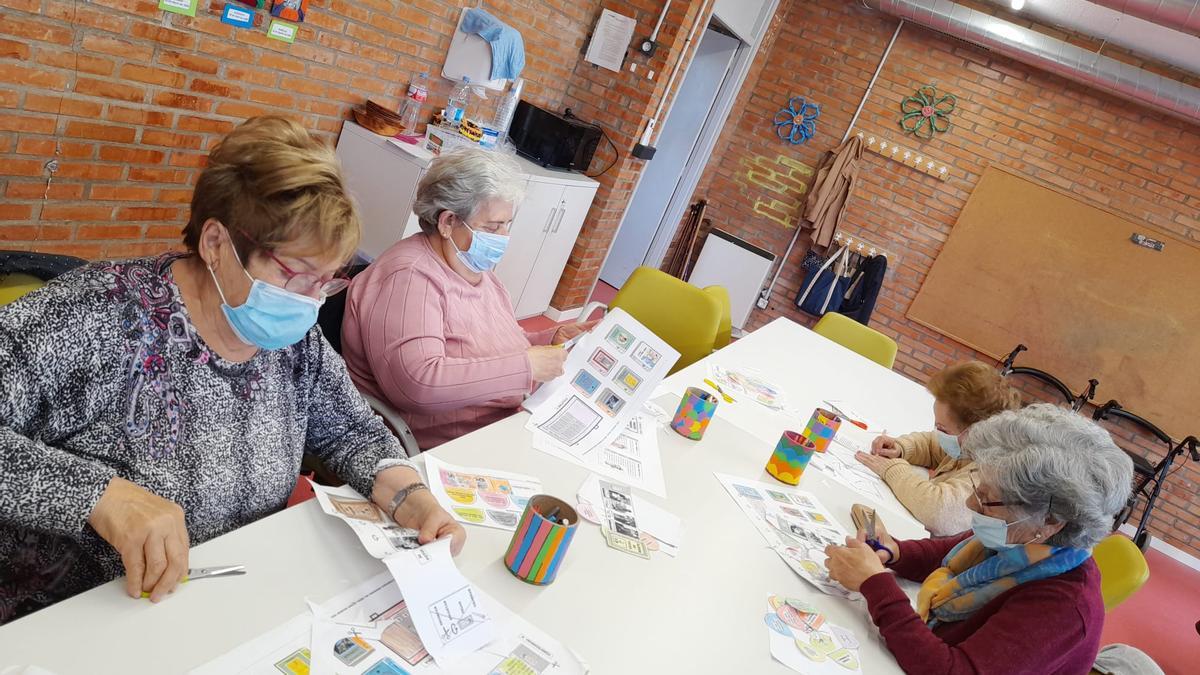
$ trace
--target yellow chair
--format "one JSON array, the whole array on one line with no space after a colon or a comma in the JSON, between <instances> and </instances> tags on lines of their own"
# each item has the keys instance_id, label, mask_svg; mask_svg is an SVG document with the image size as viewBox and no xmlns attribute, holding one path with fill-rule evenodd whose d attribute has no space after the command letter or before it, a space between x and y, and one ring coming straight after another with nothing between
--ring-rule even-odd
<instances>
[{"instance_id":1,"label":"yellow chair","mask_svg":"<svg viewBox=\"0 0 1200 675\"><path fill-rule=\"evenodd\" d=\"M721 305L722 309L722 314L716 338L713 347L714 350L720 349L730 344L732 336L731 305L727 289L721 286L713 285L702 288L704 291L716 298Z\"/></svg>"},{"instance_id":2,"label":"yellow chair","mask_svg":"<svg viewBox=\"0 0 1200 675\"><path fill-rule=\"evenodd\" d=\"M21 273L12 273L10 274L0 274L0 307L7 305L28 292L44 286L46 282L32 275Z\"/></svg>"},{"instance_id":3,"label":"yellow chair","mask_svg":"<svg viewBox=\"0 0 1200 675\"><path fill-rule=\"evenodd\" d=\"M723 307L718 293L708 292L654 268L644 266L636 268L607 307L623 309L681 354L670 372L676 372L713 352L722 323L722 317L729 312L727 305ZM587 305L580 317L580 322L590 315L598 303Z\"/></svg>"},{"instance_id":4,"label":"yellow chair","mask_svg":"<svg viewBox=\"0 0 1200 675\"><path fill-rule=\"evenodd\" d=\"M1094 547L1092 554L1101 574L1101 591L1106 610L1111 610L1131 596L1146 583L1150 575L1147 563L1142 553L1130 538L1114 533L1104 539Z\"/></svg>"},{"instance_id":5,"label":"yellow chair","mask_svg":"<svg viewBox=\"0 0 1200 675\"><path fill-rule=\"evenodd\" d=\"M892 368L898 348L896 342L887 336L846 316L828 311L813 327L814 332L888 368Z\"/></svg>"}]
</instances>

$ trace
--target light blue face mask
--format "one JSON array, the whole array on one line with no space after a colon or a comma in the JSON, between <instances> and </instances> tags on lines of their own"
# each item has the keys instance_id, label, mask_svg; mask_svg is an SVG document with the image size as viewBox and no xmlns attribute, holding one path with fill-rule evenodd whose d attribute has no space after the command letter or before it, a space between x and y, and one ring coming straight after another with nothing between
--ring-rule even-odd
<instances>
[{"instance_id":1,"label":"light blue face mask","mask_svg":"<svg viewBox=\"0 0 1200 675\"><path fill-rule=\"evenodd\" d=\"M939 430L934 430L940 446L947 455L954 459L959 459L961 456L961 447L958 440L958 437Z\"/></svg>"},{"instance_id":2,"label":"light blue face mask","mask_svg":"<svg viewBox=\"0 0 1200 675\"><path fill-rule=\"evenodd\" d=\"M237 307L230 307L210 265L209 269L222 301L222 311L235 334L246 344L268 350L277 350L299 342L317 321L318 311L324 301L288 291L254 278L243 267L243 271L251 281L251 290L245 302Z\"/></svg>"},{"instance_id":3,"label":"light blue face mask","mask_svg":"<svg viewBox=\"0 0 1200 675\"><path fill-rule=\"evenodd\" d=\"M475 230L464 222L464 226L472 233L471 243L467 251L460 250L451 237L451 243L455 247L458 259L469 269L477 273L485 272L494 268L502 258L508 245L510 236L484 232Z\"/></svg>"},{"instance_id":4,"label":"light blue face mask","mask_svg":"<svg viewBox=\"0 0 1200 675\"><path fill-rule=\"evenodd\" d=\"M1019 544L1007 542L1009 526L1027 520L1030 516L1021 519L1013 523L1009 523L1002 519L972 511L971 516L973 532L983 546L989 549L997 551L1014 547Z\"/></svg>"}]
</instances>

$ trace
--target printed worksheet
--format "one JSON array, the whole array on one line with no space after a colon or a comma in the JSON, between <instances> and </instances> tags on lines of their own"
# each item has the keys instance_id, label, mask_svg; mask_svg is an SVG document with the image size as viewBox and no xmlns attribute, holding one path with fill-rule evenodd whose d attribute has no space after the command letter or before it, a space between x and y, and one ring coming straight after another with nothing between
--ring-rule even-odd
<instances>
[{"instance_id":1,"label":"printed worksheet","mask_svg":"<svg viewBox=\"0 0 1200 675\"><path fill-rule=\"evenodd\" d=\"M775 659L789 668L808 675L849 675L862 672L861 660L859 654L860 642L852 631L829 623L817 608L800 600L771 595L767 600L767 611L762 618L768 629L770 652Z\"/></svg>"},{"instance_id":2,"label":"printed worksheet","mask_svg":"<svg viewBox=\"0 0 1200 675\"><path fill-rule=\"evenodd\" d=\"M406 602L409 618L421 643L438 664L446 666L454 663L492 641L497 635L496 626L480 593L461 573L453 562L449 538L442 538L419 548L398 553L383 559Z\"/></svg>"},{"instance_id":3,"label":"printed worksheet","mask_svg":"<svg viewBox=\"0 0 1200 675\"><path fill-rule=\"evenodd\" d=\"M709 372L712 379L737 400L744 397L771 410L781 411L786 409L786 399L780 387L755 370L746 368L726 368L714 363L709 365Z\"/></svg>"},{"instance_id":4,"label":"printed worksheet","mask_svg":"<svg viewBox=\"0 0 1200 675\"><path fill-rule=\"evenodd\" d=\"M317 674L358 675L428 675L444 673L467 675L583 675L588 669L568 648L476 589L480 601L491 610L497 632L493 641L451 665L440 664L425 650L412 619L412 611L393 577L384 572L273 629L193 671L193 675L297 675Z\"/></svg>"},{"instance_id":5,"label":"printed worksheet","mask_svg":"<svg viewBox=\"0 0 1200 675\"><path fill-rule=\"evenodd\" d=\"M521 474L490 469L457 466L437 459L434 455L426 453L424 459L430 489L439 504L461 522L509 530L514 530L530 497L543 491L541 481L534 477Z\"/></svg>"},{"instance_id":6,"label":"printed worksheet","mask_svg":"<svg viewBox=\"0 0 1200 675\"><path fill-rule=\"evenodd\" d=\"M571 350L564 364L564 374L540 387L523 405L532 414L526 427L535 433L534 447L551 447L582 458L594 452L602 454L619 436L678 359L679 353L622 310L613 308L590 332L583 335ZM607 463L624 466L619 470L628 473L636 471L629 454L613 453L607 456Z\"/></svg>"},{"instance_id":7,"label":"printed worksheet","mask_svg":"<svg viewBox=\"0 0 1200 675\"><path fill-rule=\"evenodd\" d=\"M533 447L563 460L577 464L605 477L645 490L666 499L665 481L658 441L658 430L660 426L652 415L642 411L632 417L613 441L606 446L586 450L580 455L565 450L542 434L534 434Z\"/></svg>"},{"instance_id":8,"label":"printed worksheet","mask_svg":"<svg viewBox=\"0 0 1200 675\"><path fill-rule=\"evenodd\" d=\"M673 557L677 556L682 543L684 528L680 518L634 493L633 498L633 506L637 516L641 538L650 552L660 551ZM604 504L600 478L595 474L590 474L577 491L577 510L581 518L597 525L603 524Z\"/></svg>"},{"instance_id":9,"label":"printed worksheet","mask_svg":"<svg viewBox=\"0 0 1200 675\"><path fill-rule=\"evenodd\" d=\"M862 597L856 592L852 592L830 579L824 566L824 548L829 545L844 545L847 534L815 496L805 491L719 473L714 474L767 543L795 573L826 594L851 599Z\"/></svg>"},{"instance_id":10,"label":"printed worksheet","mask_svg":"<svg viewBox=\"0 0 1200 675\"><path fill-rule=\"evenodd\" d=\"M322 510L329 515L339 518L350 526L369 554L376 558L383 558L398 551L416 548L420 545L417 539L418 531L400 526L373 503L348 486L334 487L323 486L310 481Z\"/></svg>"},{"instance_id":11,"label":"printed worksheet","mask_svg":"<svg viewBox=\"0 0 1200 675\"><path fill-rule=\"evenodd\" d=\"M870 452L870 435L844 422L832 441L827 447L825 453L814 453L809 465L842 484L862 494L877 499L883 497L890 489L882 479L855 458L855 453L859 451Z\"/></svg>"}]
</instances>

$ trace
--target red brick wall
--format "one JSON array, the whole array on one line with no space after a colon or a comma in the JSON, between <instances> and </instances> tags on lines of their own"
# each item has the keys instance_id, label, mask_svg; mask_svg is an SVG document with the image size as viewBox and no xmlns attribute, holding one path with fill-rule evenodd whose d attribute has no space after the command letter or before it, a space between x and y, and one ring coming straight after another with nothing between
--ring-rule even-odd
<instances>
[{"instance_id":1,"label":"red brick wall","mask_svg":"<svg viewBox=\"0 0 1200 675\"><path fill-rule=\"evenodd\" d=\"M993 163L1012 168L1156 229L1200 243L1200 128L1117 99L911 24L904 28L856 126L868 133L900 141L898 102L928 81L960 96L951 131L927 142L904 138L903 143L954 169L953 179L943 182L867 152L860 185L849 201L844 232L862 236L890 251L889 273L871 325L897 339L900 346L896 370L922 383L943 366L982 355L906 318L906 312L983 169ZM776 19L779 34L759 58L757 79L749 80L694 198L709 200L708 218L719 226L781 255L794 231L810 179L824 152L839 143L897 22L849 0L813 0L785 3ZM1176 546L1200 555L1200 470L1190 462L1170 479L1155 516L1153 532ZM794 95L805 95L823 106L816 137L806 145L789 146L774 137L768 119ZM776 288L768 310L753 313L750 328L782 315L807 323L811 321L791 304L800 282L799 261L809 242L802 237ZM1156 447L1146 451L1155 462L1163 453ZM1036 354L1025 361L1036 366Z\"/></svg>"},{"instance_id":2,"label":"red brick wall","mask_svg":"<svg viewBox=\"0 0 1200 675\"><path fill-rule=\"evenodd\" d=\"M219 22L223 0L202 0L196 19L162 12L150 0L0 0L0 229L0 248L68 253L91 258L152 254L177 244L191 190L208 148L235 124L249 116L267 113L289 114L332 140L352 106L370 98L390 107L397 105L412 74L427 70L434 84L426 111L444 106L451 83L438 76L461 5L433 0L314 0L294 46L265 38L265 28L236 29ZM600 1L491 0L484 6L522 30L527 52L525 97L542 106L561 107ZM59 140L60 166L47 195L44 165L54 154Z\"/></svg>"}]
</instances>

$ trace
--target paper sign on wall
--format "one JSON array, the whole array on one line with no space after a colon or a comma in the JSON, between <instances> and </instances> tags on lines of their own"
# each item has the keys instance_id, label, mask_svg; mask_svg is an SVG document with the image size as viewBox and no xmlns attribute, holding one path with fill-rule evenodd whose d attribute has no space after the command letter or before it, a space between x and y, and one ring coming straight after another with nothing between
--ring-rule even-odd
<instances>
[{"instance_id":1,"label":"paper sign on wall","mask_svg":"<svg viewBox=\"0 0 1200 675\"><path fill-rule=\"evenodd\" d=\"M268 31L268 37L274 39L289 43L294 43L297 33L298 26L276 19L270 23Z\"/></svg>"},{"instance_id":2,"label":"paper sign on wall","mask_svg":"<svg viewBox=\"0 0 1200 675\"><path fill-rule=\"evenodd\" d=\"M616 72L620 71L636 25L636 19L604 9L597 23L585 56L586 61Z\"/></svg>"},{"instance_id":3,"label":"paper sign on wall","mask_svg":"<svg viewBox=\"0 0 1200 675\"><path fill-rule=\"evenodd\" d=\"M248 10L240 8L232 4L226 4L222 13L221 22L238 27L253 27L253 13Z\"/></svg>"},{"instance_id":4,"label":"paper sign on wall","mask_svg":"<svg viewBox=\"0 0 1200 675\"><path fill-rule=\"evenodd\" d=\"M198 0L159 0L158 9L191 17L195 17L197 10Z\"/></svg>"}]
</instances>

